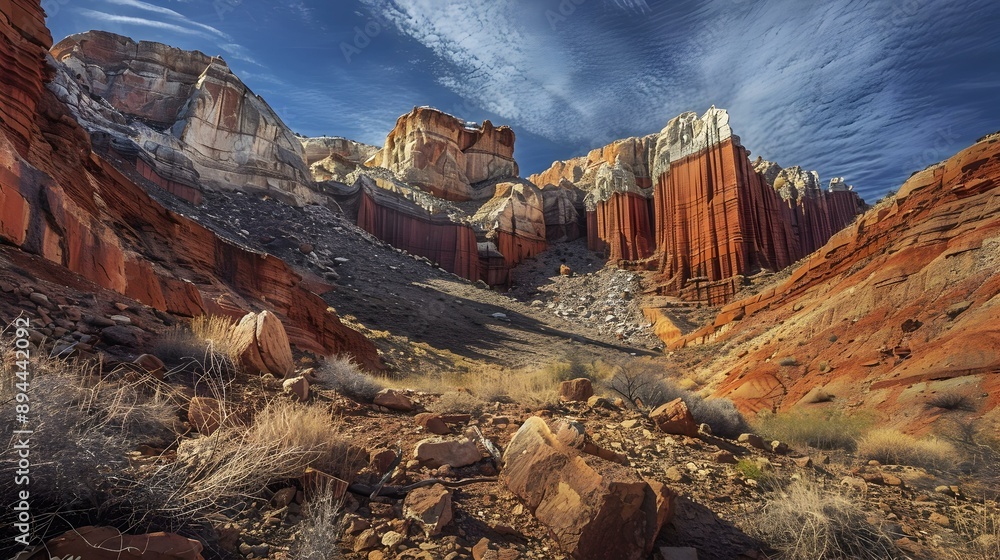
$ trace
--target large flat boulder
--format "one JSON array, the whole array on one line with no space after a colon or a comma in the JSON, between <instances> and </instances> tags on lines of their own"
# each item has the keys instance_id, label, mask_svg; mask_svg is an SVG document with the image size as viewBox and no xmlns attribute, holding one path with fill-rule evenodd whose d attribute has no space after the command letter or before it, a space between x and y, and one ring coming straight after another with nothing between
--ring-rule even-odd
<instances>
[{"instance_id":1,"label":"large flat boulder","mask_svg":"<svg viewBox=\"0 0 1000 560\"><path fill-rule=\"evenodd\" d=\"M541 418L533 417L527 420L516 433L505 451L502 479L506 485L530 510L538 521L546 526L564 553L577 560L637 560L648 557L660 528L667 522L672 512L673 492L659 484L650 485L633 469L593 456L582 453L559 442L547 424Z\"/></svg>"}]
</instances>

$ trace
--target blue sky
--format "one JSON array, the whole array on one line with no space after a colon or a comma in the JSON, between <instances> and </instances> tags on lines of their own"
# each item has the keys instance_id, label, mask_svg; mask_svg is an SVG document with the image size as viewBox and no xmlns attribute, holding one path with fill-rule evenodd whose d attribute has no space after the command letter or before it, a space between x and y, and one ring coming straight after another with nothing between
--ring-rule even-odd
<instances>
[{"instance_id":1,"label":"blue sky","mask_svg":"<svg viewBox=\"0 0 1000 560\"><path fill-rule=\"evenodd\" d=\"M783 165L818 169L824 182L841 174L870 202L897 186L914 171L945 158L1000 127L1000 3L990 0L479 0L45 0L54 39L94 28L223 56L250 87L269 102L292 129L304 135L338 135L380 145L398 117L418 105L431 105L466 119L512 125L517 135L516 156L524 176L622 137L653 133L682 111L702 112L712 104L730 110L733 128L750 151Z\"/></svg>"}]
</instances>

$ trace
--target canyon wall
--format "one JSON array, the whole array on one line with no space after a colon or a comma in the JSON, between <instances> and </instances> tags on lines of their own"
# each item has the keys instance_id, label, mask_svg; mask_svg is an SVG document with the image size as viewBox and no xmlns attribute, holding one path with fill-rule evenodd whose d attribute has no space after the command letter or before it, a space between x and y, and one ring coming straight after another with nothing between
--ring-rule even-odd
<instances>
[{"instance_id":1,"label":"canyon wall","mask_svg":"<svg viewBox=\"0 0 1000 560\"><path fill-rule=\"evenodd\" d=\"M97 97L131 120L123 127L108 132L129 137L156 162L166 169L189 167L197 173L196 185L205 188L269 192L297 205L316 201L301 143L268 105L246 87L222 59L153 42L139 41L106 32L91 31L66 37L51 49L52 56L69 70L69 81L74 82L88 95ZM101 128L103 123L86 118L85 113L76 115L89 130Z\"/></svg>"},{"instance_id":2,"label":"canyon wall","mask_svg":"<svg viewBox=\"0 0 1000 560\"><path fill-rule=\"evenodd\" d=\"M358 333L344 326L319 296L302 286L302 278L277 258L248 250L221 238L196 222L161 206L137 183L145 179L132 167L120 168L92 151L90 137L58 96L64 89L45 87L58 71L47 54L51 41L38 0L0 0L0 65L9 70L0 81L0 236L6 242L49 260L101 286L123 294L159 310L187 316L209 312L235 315L251 309L272 309L283 319L293 344L299 348L324 354L349 353L369 370L382 368L373 344Z\"/></svg>"},{"instance_id":3,"label":"canyon wall","mask_svg":"<svg viewBox=\"0 0 1000 560\"><path fill-rule=\"evenodd\" d=\"M708 343L725 345L726 350L708 368L722 374L716 394L734 399L746 411L785 409L806 401L808 392L819 390L836 397L852 399L852 406L874 408L916 431L937 415L920 414L930 396L942 391L964 395L975 405L977 418L1000 405L1000 337L996 325L1000 301L1000 134L991 135L939 165L932 166L910 177L893 198L879 204L830 239L787 277L752 296L726 305L713 323L685 336L674 336L670 347Z\"/></svg>"},{"instance_id":4,"label":"canyon wall","mask_svg":"<svg viewBox=\"0 0 1000 560\"><path fill-rule=\"evenodd\" d=\"M495 127L488 120L474 127L455 117L428 107L419 107L400 117L387 138L384 146L367 164L371 166L387 168L403 181L444 199L454 201L485 200L493 196L493 186L480 184L518 176L519 170L513 158L515 135L508 126Z\"/></svg>"},{"instance_id":5,"label":"canyon wall","mask_svg":"<svg viewBox=\"0 0 1000 560\"><path fill-rule=\"evenodd\" d=\"M689 112L672 119L659 134L623 140L590 152L586 157L556 163L548 170L530 178L540 185L570 184L585 194L588 246L605 254L610 261L660 272L655 288L659 293L715 304L725 303L742 287L743 277L764 270L781 270L812 252L865 209L862 200L838 178L826 190L819 188L818 175L795 168L784 169L763 159L751 164L748 152L732 132L727 111L713 107L701 116Z\"/></svg>"}]
</instances>

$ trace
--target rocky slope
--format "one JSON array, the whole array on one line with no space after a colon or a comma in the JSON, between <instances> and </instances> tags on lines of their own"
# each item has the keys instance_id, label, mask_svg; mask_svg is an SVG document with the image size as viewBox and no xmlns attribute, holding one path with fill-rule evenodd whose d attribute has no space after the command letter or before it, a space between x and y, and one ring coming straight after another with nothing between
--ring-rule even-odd
<instances>
[{"instance_id":1,"label":"rocky slope","mask_svg":"<svg viewBox=\"0 0 1000 560\"><path fill-rule=\"evenodd\" d=\"M46 52L51 43L38 2L16 2L4 6L3 29L5 40L0 46L3 67L13 69L2 82L3 118L0 130L0 234L5 242L55 263L101 286L160 310L188 317L205 313L241 315L248 309L261 308L276 310L288 324L293 341L302 349L323 353L349 352L370 368L381 368L373 345L358 333L344 326L321 298L306 285L322 290L321 284L309 284L282 261L248 249L159 204L143 187L144 178L136 169L110 151L104 157L92 151L90 138L59 97L66 89L45 87L62 69L51 64Z\"/></svg>"},{"instance_id":2,"label":"rocky slope","mask_svg":"<svg viewBox=\"0 0 1000 560\"><path fill-rule=\"evenodd\" d=\"M857 407L876 409L898 422L919 429L942 418L940 414L925 414L925 403L936 394L951 393L967 398L978 416L996 417L1000 356L995 321L1000 301L1000 277L996 274L1000 248L1000 135L989 136L944 162L912 175L895 196L867 212L854 224L834 236L788 277L751 297L727 304L712 324L670 343L674 346L723 343L725 349L709 367L726 374L720 377L717 394L731 397L748 410L788 408L802 402L807 392L819 388Z\"/></svg>"}]
</instances>

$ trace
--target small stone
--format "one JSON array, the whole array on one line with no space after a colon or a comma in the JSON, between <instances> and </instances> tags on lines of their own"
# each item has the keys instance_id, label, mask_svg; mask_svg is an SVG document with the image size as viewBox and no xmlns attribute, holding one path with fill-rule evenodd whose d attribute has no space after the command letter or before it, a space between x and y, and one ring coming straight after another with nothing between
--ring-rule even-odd
<instances>
[{"instance_id":1,"label":"small stone","mask_svg":"<svg viewBox=\"0 0 1000 560\"><path fill-rule=\"evenodd\" d=\"M359 534L355 539L353 549L355 552L359 552L377 547L380 542L377 533L372 529L366 529Z\"/></svg>"},{"instance_id":2,"label":"small stone","mask_svg":"<svg viewBox=\"0 0 1000 560\"><path fill-rule=\"evenodd\" d=\"M563 276L571 276L573 272L571 267L568 266L564 264L563 263L560 267L560 274Z\"/></svg>"},{"instance_id":3,"label":"small stone","mask_svg":"<svg viewBox=\"0 0 1000 560\"><path fill-rule=\"evenodd\" d=\"M639 424L639 421L635 419L630 419L628 420L622 421L620 425L624 428L626 429L630 429L635 427L635 426Z\"/></svg>"},{"instance_id":4,"label":"small stone","mask_svg":"<svg viewBox=\"0 0 1000 560\"><path fill-rule=\"evenodd\" d=\"M940 526L945 527L951 527L951 522L950 518L944 515L937 512L932 512L929 517L928 520Z\"/></svg>"},{"instance_id":5,"label":"small stone","mask_svg":"<svg viewBox=\"0 0 1000 560\"><path fill-rule=\"evenodd\" d=\"M286 487L276 492L272 498L271 501L275 508L280 509L289 506L292 502L297 491L296 487Z\"/></svg>"},{"instance_id":6,"label":"small stone","mask_svg":"<svg viewBox=\"0 0 1000 560\"><path fill-rule=\"evenodd\" d=\"M143 354L134 360L133 363L156 378L162 381L166 370L165 364L156 356L149 354Z\"/></svg>"},{"instance_id":7,"label":"small stone","mask_svg":"<svg viewBox=\"0 0 1000 560\"><path fill-rule=\"evenodd\" d=\"M737 441L741 443L746 443L756 448L763 450L770 450L768 446L765 445L763 438L755 434L749 433L744 433L739 436Z\"/></svg>"},{"instance_id":8,"label":"small stone","mask_svg":"<svg viewBox=\"0 0 1000 560\"><path fill-rule=\"evenodd\" d=\"M377 405L394 410L405 412L411 411L414 407L412 402L406 395L399 391L391 389L382 389L375 397L373 402Z\"/></svg>"},{"instance_id":9,"label":"small stone","mask_svg":"<svg viewBox=\"0 0 1000 560\"><path fill-rule=\"evenodd\" d=\"M934 492L952 497L956 495L949 486L945 485L940 485L935 487Z\"/></svg>"},{"instance_id":10,"label":"small stone","mask_svg":"<svg viewBox=\"0 0 1000 560\"><path fill-rule=\"evenodd\" d=\"M382 545L387 547L391 550L395 550L405 541L405 537L401 534L395 531L387 531L382 537L381 541Z\"/></svg>"},{"instance_id":11,"label":"small stone","mask_svg":"<svg viewBox=\"0 0 1000 560\"><path fill-rule=\"evenodd\" d=\"M124 325L131 325L131 320L129 317L122 315L113 315L109 318L117 324Z\"/></svg>"},{"instance_id":12,"label":"small stone","mask_svg":"<svg viewBox=\"0 0 1000 560\"><path fill-rule=\"evenodd\" d=\"M403 507L403 515L405 519L412 519L422 526L427 538L440 534L442 529L450 523L453 517L452 504L452 493L439 483L428 487L415 489L406 496Z\"/></svg>"},{"instance_id":13,"label":"small stone","mask_svg":"<svg viewBox=\"0 0 1000 560\"><path fill-rule=\"evenodd\" d=\"M30 301L42 307L49 308L53 307L49 299L45 294L38 292L32 292L28 297Z\"/></svg>"},{"instance_id":14,"label":"small stone","mask_svg":"<svg viewBox=\"0 0 1000 560\"><path fill-rule=\"evenodd\" d=\"M679 483L685 483L690 481L690 479L682 470L675 466L670 466L672 467L667 468L665 474L668 480Z\"/></svg>"},{"instance_id":15,"label":"small stone","mask_svg":"<svg viewBox=\"0 0 1000 560\"><path fill-rule=\"evenodd\" d=\"M770 447L771 451L777 454L785 454L789 452L789 446L783 442L782 442L776 440L771 442Z\"/></svg>"},{"instance_id":16,"label":"small stone","mask_svg":"<svg viewBox=\"0 0 1000 560\"><path fill-rule=\"evenodd\" d=\"M314 245L307 243L303 243L299 245L299 251L303 254L308 255L314 251Z\"/></svg>"},{"instance_id":17,"label":"small stone","mask_svg":"<svg viewBox=\"0 0 1000 560\"><path fill-rule=\"evenodd\" d=\"M304 376L294 377L295 378L285 379L282 383L282 388L284 392L292 395L298 402L306 402L309 398L309 393L310 385Z\"/></svg>"},{"instance_id":18,"label":"small stone","mask_svg":"<svg viewBox=\"0 0 1000 560\"><path fill-rule=\"evenodd\" d=\"M584 402L594 395L593 387L591 381L586 378L579 378L571 380L560 382L559 397L561 402Z\"/></svg>"},{"instance_id":19,"label":"small stone","mask_svg":"<svg viewBox=\"0 0 1000 560\"><path fill-rule=\"evenodd\" d=\"M420 413L415 418L415 422L425 430L430 433L438 435L446 435L450 433L450 430L441 415L433 413Z\"/></svg>"},{"instance_id":20,"label":"small stone","mask_svg":"<svg viewBox=\"0 0 1000 560\"><path fill-rule=\"evenodd\" d=\"M811 457L806 456L802 457L792 458L792 460L795 464L801 468L807 468L812 466L813 462Z\"/></svg>"},{"instance_id":21,"label":"small stone","mask_svg":"<svg viewBox=\"0 0 1000 560\"><path fill-rule=\"evenodd\" d=\"M722 464L735 464L738 462L732 453L728 451L724 450L720 450L713 455L713 459L715 463Z\"/></svg>"}]
</instances>

